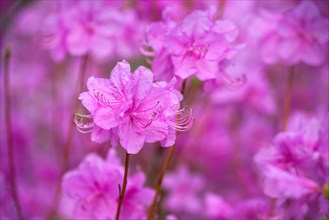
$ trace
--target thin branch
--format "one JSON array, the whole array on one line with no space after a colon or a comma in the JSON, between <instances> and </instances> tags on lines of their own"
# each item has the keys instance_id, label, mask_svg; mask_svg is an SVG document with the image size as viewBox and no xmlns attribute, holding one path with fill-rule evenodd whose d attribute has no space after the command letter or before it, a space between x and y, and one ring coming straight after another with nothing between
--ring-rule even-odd
<instances>
[{"instance_id":1,"label":"thin branch","mask_svg":"<svg viewBox=\"0 0 329 220\"><path fill-rule=\"evenodd\" d=\"M124 175L122 191L120 185L119 186L119 191L121 191L121 193L119 197L119 201L116 214L116 218L114 219L119 220L121 209L123 202L126 189L127 183L128 172L129 162L129 156L131 156L127 153L126 152L125 164L125 168Z\"/></svg>"},{"instance_id":2,"label":"thin branch","mask_svg":"<svg viewBox=\"0 0 329 220\"><path fill-rule=\"evenodd\" d=\"M11 55L11 51L10 47L7 47L5 51L4 64L4 77L5 99L5 118L7 134L8 156L9 177L14 204L16 209L17 213L19 219L23 219L21 208L17 191L16 173L15 162L15 154L13 134L12 130L11 113L11 99L10 84L9 67Z\"/></svg>"}]
</instances>

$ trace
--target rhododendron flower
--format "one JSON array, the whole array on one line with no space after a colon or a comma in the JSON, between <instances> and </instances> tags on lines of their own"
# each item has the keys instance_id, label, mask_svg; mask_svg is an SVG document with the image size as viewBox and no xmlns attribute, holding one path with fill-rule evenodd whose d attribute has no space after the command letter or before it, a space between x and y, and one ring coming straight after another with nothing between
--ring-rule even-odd
<instances>
[{"instance_id":1,"label":"rhododendron flower","mask_svg":"<svg viewBox=\"0 0 329 220\"><path fill-rule=\"evenodd\" d=\"M78 127L83 128L92 128L94 124L100 128L112 132L116 129L122 146L131 154L138 153L143 146L144 142L152 143L157 141L161 141L163 146L171 146L175 141L175 130L185 131L192 125L191 110L184 108L179 110L182 95L177 90L173 89L171 85L164 82L153 83L153 75L151 71L144 67L137 68L134 73L131 73L129 64L125 61L117 64L113 70L109 79L98 78L90 77L87 83L89 91L81 94L79 98L91 114L89 118L93 117L93 123L86 125L77 122ZM177 114L182 117L177 118ZM101 131L105 134L107 132Z\"/></svg>"},{"instance_id":2,"label":"rhododendron flower","mask_svg":"<svg viewBox=\"0 0 329 220\"><path fill-rule=\"evenodd\" d=\"M324 141L327 137L325 123L328 123L327 118L323 127L320 122L313 118L307 119L306 116L298 115L292 118L288 131L279 133L275 138L272 146L264 148L256 155L255 159L264 176L264 192L271 197L280 198L291 198L298 199L308 194L321 192L320 189L327 179L323 178L324 169L327 169L329 164L327 156L321 156L324 149L328 147Z\"/></svg>"},{"instance_id":3,"label":"rhododendron flower","mask_svg":"<svg viewBox=\"0 0 329 220\"><path fill-rule=\"evenodd\" d=\"M232 58L236 53L238 49L237 45L232 44L237 37L238 31L236 27L232 22L224 20L215 20L214 9L207 11L195 11L185 17L181 24L174 25L172 20L167 19L163 22L154 23L148 28L147 35L146 46L153 48L154 52L150 52L144 51L144 55L155 56L152 67L157 77L163 78L165 74L173 74L183 79L193 76L197 77L201 80L207 80L216 78L219 74L221 70L221 62ZM170 67L173 71L166 72Z\"/></svg>"},{"instance_id":4,"label":"rhododendron flower","mask_svg":"<svg viewBox=\"0 0 329 220\"><path fill-rule=\"evenodd\" d=\"M118 187L122 182L124 171L124 169L121 165L119 160L113 151L110 151L106 160L104 160L95 154L89 154L79 166L77 169L67 172L63 179L62 185L64 193L74 205L70 218L87 219L114 219L118 205L119 195ZM146 188L144 187L145 177L143 173L139 172L134 175L128 177L128 183L123 203L122 214L122 219L138 219L146 217L146 207L151 203L154 192L152 189Z\"/></svg>"},{"instance_id":5,"label":"rhododendron flower","mask_svg":"<svg viewBox=\"0 0 329 220\"><path fill-rule=\"evenodd\" d=\"M134 13L129 10L122 11L105 1L85 1L80 0L73 2L57 2L58 8L56 12L49 15L46 19L42 29L43 39L43 43L51 52L55 60L62 60L66 53L75 56L79 56L89 54L100 60L107 58L111 55L120 55L129 56L137 53L132 48L136 47L139 40L141 26L134 23L135 17ZM120 50L116 49L115 44L119 45ZM120 18L125 17L125 19Z\"/></svg>"},{"instance_id":6,"label":"rhododendron flower","mask_svg":"<svg viewBox=\"0 0 329 220\"><path fill-rule=\"evenodd\" d=\"M263 53L264 60L271 63L281 60L289 64L295 64L301 62L311 65L319 65L326 59L326 47L329 37L329 32L328 28L329 24L329 19L321 16L319 9L312 1L302 1L294 8L287 11L281 15L276 15L272 16L274 25L273 28L266 32L264 38L260 41Z\"/></svg>"}]
</instances>

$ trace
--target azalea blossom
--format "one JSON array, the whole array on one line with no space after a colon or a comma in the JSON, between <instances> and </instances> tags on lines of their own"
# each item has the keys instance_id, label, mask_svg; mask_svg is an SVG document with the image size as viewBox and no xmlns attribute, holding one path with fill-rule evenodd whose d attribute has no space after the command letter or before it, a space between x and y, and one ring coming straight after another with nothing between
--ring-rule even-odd
<instances>
[{"instance_id":1,"label":"azalea blossom","mask_svg":"<svg viewBox=\"0 0 329 220\"><path fill-rule=\"evenodd\" d=\"M105 160L95 154L88 154L77 169L70 171L64 176L62 184L64 195L68 197L66 201L74 204L73 209L68 217L72 218L87 219L114 219L118 205L119 195L118 187L122 182L124 169L114 151L109 151L107 158ZM144 187L145 177L141 171L128 177L128 184L124 199L122 213L122 218L127 219L131 219L146 218L146 207L151 203L154 192L152 189Z\"/></svg>"},{"instance_id":2,"label":"azalea blossom","mask_svg":"<svg viewBox=\"0 0 329 220\"><path fill-rule=\"evenodd\" d=\"M307 205L308 200L303 199L307 196L314 195L318 195L322 193L322 188L329 179L324 174L328 168L329 164L328 156L324 152L328 150L328 136L327 132L328 128L328 117L321 120L314 118L310 118L302 114L297 114L292 117L288 130L280 133L274 138L273 145L265 147L256 155L255 160L264 177L264 193L272 198L287 199L293 199L297 202Z\"/></svg>"},{"instance_id":3,"label":"azalea blossom","mask_svg":"<svg viewBox=\"0 0 329 220\"><path fill-rule=\"evenodd\" d=\"M238 30L232 21L224 20L216 20L214 10L202 11L196 10L184 18L182 24L176 24L173 20L166 17L164 22L153 23L147 30L147 35L146 46L153 48L153 52L144 51L144 54L154 57L152 69L158 77L162 78L167 74L172 74L184 79L195 76L202 80L214 79L221 73L221 62L231 59L239 49L239 45L234 42L238 34Z\"/></svg>"},{"instance_id":4,"label":"azalea blossom","mask_svg":"<svg viewBox=\"0 0 329 220\"><path fill-rule=\"evenodd\" d=\"M87 124L77 123L79 129L94 129L94 124L105 131L101 131L104 135L117 129L117 133L121 144L131 155L139 152L143 146L145 142L152 143L160 140L163 146L171 146L175 141L175 130L184 131L190 128L192 124L191 110L186 108L179 109L182 96L178 91L172 88L173 83L169 84L162 82L153 83L153 75L151 71L143 66L138 68L131 74L130 65L125 61L118 63L112 71L109 79L89 77L87 85L89 91L81 94L79 98L91 114L85 117L93 119L93 122Z\"/></svg>"},{"instance_id":5,"label":"azalea blossom","mask_svg":"<svg viewBox=\"0 0 329 220\"><path fill-rule=\"evenodd\" d=\"M282 61L288 64L296 64L302 62L307 64L316 66L321 64L324 62L326 55L326 47L329 37L329 32L328 28L329 24L329 19L321 15L318 7L313 1L301 1L297 6L281 14L274 14L269 12L263 13L265 21L262 26L258 26L264 34L262 40L260 41L263 58L266 62L271 63Z\"/></svg>"},{"instance_id":6,"label":"azalea blossom","mask_svg":"<svg viewBox=\"0 0 329 220\"><path fill-rule=\"evenodd\" d=\"M56 60L64 60L66 53L75 56L80 56L88 54L99 60L104 60L111 55L124 56L129 57L139 51L132 49L138 45L142 25L134 25L135 13L129 10L120 10L117 4L106 1L85 1L79 0L74 2L59 1L55 5L57 6L55 10L47 16L41 31L42 36L42 44L50 50L52 57ZM117 50L115 45L120 45L121 50ZM123 15L127 19L120 19Z\"/></svg>"}]
</instances>

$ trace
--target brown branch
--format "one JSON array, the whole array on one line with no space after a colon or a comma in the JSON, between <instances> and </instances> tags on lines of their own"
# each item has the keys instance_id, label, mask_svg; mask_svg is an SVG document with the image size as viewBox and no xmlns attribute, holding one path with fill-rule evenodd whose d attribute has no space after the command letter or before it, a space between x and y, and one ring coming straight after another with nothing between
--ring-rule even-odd
<instances>
[{"instance_id":1,"label":"brown branch","mask_svg":"<svg viewBox=\"0 0 329 220\"><path fill-rule=\"evenodd\" d=\"M121 187L119 186L119 191L121 191L121 192L120 196L119 197L119 201L116 214L116 218L114 219L119 220L121 209L123 202L126 189L127 183L128 172L129 162L129 156L131 156L127 153L126 152L125 165L125 169L124 174L123 185L122 190L120 190Z\"/></svg>"},{"instance_id":2,"label":"brown branch","mask_svg":"<svg viewBox=\"0 0 329 220\"><path fill-rule=\"evenodd\" d=\"M15 162L15 154L13 134L12 128L11 117L11 99L10 84L9 67L11 55L11 51L10 47L7 47L5 51L4 64L4 75L5 101L6 105L5 106L5 119L7 134L8 156L8 165L10 176L9 174L9 179L11 187L12 196L13 196L14 203L17 213L19 219L23 219L22 214L21 208L17 191L16 173Z\"/></svg>"}]
</instances>

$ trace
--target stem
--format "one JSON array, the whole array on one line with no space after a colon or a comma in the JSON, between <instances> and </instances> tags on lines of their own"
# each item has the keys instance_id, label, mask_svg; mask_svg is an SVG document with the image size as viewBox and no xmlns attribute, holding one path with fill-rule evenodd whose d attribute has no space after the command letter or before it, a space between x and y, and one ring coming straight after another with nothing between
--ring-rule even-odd
<instances>
[{"instance_id":1,"label":"stem","mask_svg":"<svg viewBox=\"0 0 329 220\"><path fill-rule=\"evenodd\" d=\"M174 145L171 147L170 148L168 154L161 172L159 178L157 182L156 189L156 193L154 197L153 201L148 214L148 218L146 219L150 220L152 219L156 206L158 198L160 194L162 183L165 173L168 167L174 151Z\"/></svg>"},{"instance_id":2,"label":"stem","mask_svg":"<svg viewBox=\"0 0 329 220\"><path fill-rule=\"evenodd\" d=\"M8 46L5 51L4 66L4 75L5 97L5 118L7 134L8 156L8 166L10 174L9 178L14 203L17 213L19 219L23 219L17 191L16 172L14 159L15 157L14 146L14 142L12 129L11 116L11 100L10 83L9 70L9 66L11 55L11 50Z\"/></svg>"},{"instance_id":3,"label":"stem","mask_svg":"<svg viewBox=\"0 0 329 220\"><path fill-rule=\"evenodd\" d=\"M114 219L119 220L121 208L123 203L125 193L127 184L128 169L129 163L129 156L130 156L127 152L126 154L125 163L125 167L123 183L123 189L122 187L121 195L119 197L119 201L116 214L116 218Z\"/></svg>"},{"instance_id":4,"label":"stem","mask_svg":"<svg viewBox=\"0 0 329 220\"><path fill-rule=\"evenodd\" d=\"M218 19L222 18L224 10L226 4L226 0L219 0L218 2L218 6L216 14L216 18Z\"/></svg>"},{"instance_id":5,"label":"stem","mask_svg":"<svg viewBox=\"0 0 329 220\"><path fill-rule=\"evenodd\" d=\"M172 157L174 151L175 145L171 146L173 147L170 147L168 154L163 167L156 185L156 193L153 199L148 215L148 220L151 220L154 214L158 198L160 195L162 183L164 176L167 170ZM186 89L187 80L185 79L182 84L181 91L181 92L183 96Z\"/></svg>"},{"instance_id":6,"label":"stem","mask_svg":"<svg viewBox=\"0 0 329 220\"><path fill-rule=\"evenodd\" d=\"M291 100L292 92L294 77L295 67L293 66L291 66L288 78L287 86L286 87L286 91L284 99L283 119L282 126L282 131L286 131L288 124L289 117L291 109ZM272 198L270 203L269 218L270 220L273 216L275 211L277 200L276 198Z\"/></svg>"},{"instance_id":7,"label":"stem","mask_svg":"<svg viewBox=\"0 0 329 220\"><path fill-rule=\"evenodd\" d=\"M284 105L283 118L282 131L284 131L287 129L288 121L290 113L291 107L291 98L293 85L294 77L294 66L292 66L290 70L289 76L286 89L286 93L284 99Z\"/></svg>"},{"instance_id":8,"label":"stem","mask_svg":"<svg viewBox=\"0 0 329 220\"><path fill-rule=\"evenodd\" d=\"M53 201L53 206L47 219L51 219L57 211L59 204L60 200L61 188L61 180L63 175L64 175L68 168L69 162L69 155L71 150L73 137L74 128L74 124L73 120L69 120L68 132L67 139L64 146L63 158L61 171L60 178L58 181L55 194ZM73 104L71 112L71 116L75 116L74 115L78 109L79 105L78 97L81 92L82 91L85 80L86 73L89 56L85 55L82 59L79 75L76 84L75 93L72 99Z\"/></svg>"}]
</instances>

